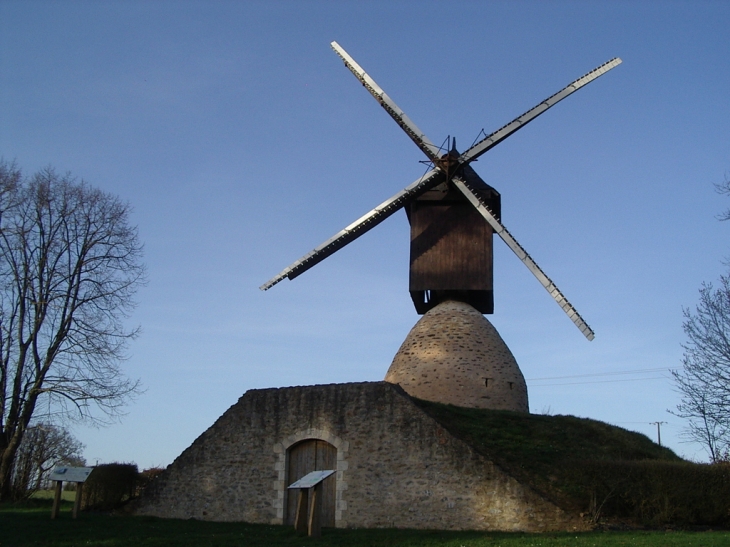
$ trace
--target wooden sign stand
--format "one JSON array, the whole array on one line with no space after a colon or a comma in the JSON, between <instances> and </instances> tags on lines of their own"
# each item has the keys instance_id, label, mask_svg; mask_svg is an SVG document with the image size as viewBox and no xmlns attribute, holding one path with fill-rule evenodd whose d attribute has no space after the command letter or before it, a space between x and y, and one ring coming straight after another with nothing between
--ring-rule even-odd
<instances>
[{"instance_id":1,"label":"wooden sign stand","mask_svg":"<svg viewBox=\"0 0 730 547\"><path fill-rule=\"evenodd\" d=\"M294 527L297 532L304 533L311 537L321 537L321 483L316 486L308 489L302 488L298 489L298 496L296 517Z\"/></svg>"},{"instance_id":2,"label":"wooden sign stand","mask_svg":"<svg viewBox=\"0 0 730 547\"><path fill-rule=\"evenodd\" d=\"M62 494L62 487L63 481L57 480L55 484L54 502L53 502L51 518L54 519L58 516ZM76 519L79 513L82 495L83 483L76 483L76 489L73 509L72 512L72 518Z\"/></svg>"},{"instance_id":3,"label":"wooden sign stand","mask_svg":"<svg viewBox=\"0 0 730 547\"><path fill-rule=\"evenodd\" d=\"M298 489L298 495L294 527L297 532L306 533L310 537L321 537L322 481L336 471L327 469L326 471L315 471L308 474L289 486L288 489Z\"/></svg>"},{"instance_id":4,"label":"wooden sign stand","mask_svg":"<svg viewBox=\"0 0 730 547\"><path fill-rule=\"evenodd\" d=\"M55 481L54 501L52 506L51 519L55 519L58 517L62 492L63 481L76 483L76 489L72 517L75 520L78 516L82 496L83 484L93 470L93 468L89 468L81 467L77 468L71 467L59 467L54 469L50 476L51 480Z\"/></svg>"}]
</instances>

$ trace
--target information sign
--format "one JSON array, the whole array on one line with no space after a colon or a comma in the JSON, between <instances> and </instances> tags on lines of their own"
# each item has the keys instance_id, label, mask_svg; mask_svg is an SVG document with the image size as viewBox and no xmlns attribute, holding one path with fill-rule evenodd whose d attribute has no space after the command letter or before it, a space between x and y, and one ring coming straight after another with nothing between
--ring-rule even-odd
<instances>
[{"instance_id":1,"label":"information sign","mask_svg":"<svg viewBox=\"0 0 730 547\"><path fill-rule=\"evenodd\" d=\"M290 485L288 489L304 489L313 487L334 473L335 473L335 470L322 470L311 472Z\"/></svg>"},{"instance_id":2,"label":"information sign","mask_svg":"<svg viewBox=\"0 0 730 547\"><path fill-rule=\"evenodd\" d=\"M53 481L59 481L81 483L85 482L91 472L92 472L93 468L87 467L56 467L48 478Z\"/></svg>"}]
</instances>

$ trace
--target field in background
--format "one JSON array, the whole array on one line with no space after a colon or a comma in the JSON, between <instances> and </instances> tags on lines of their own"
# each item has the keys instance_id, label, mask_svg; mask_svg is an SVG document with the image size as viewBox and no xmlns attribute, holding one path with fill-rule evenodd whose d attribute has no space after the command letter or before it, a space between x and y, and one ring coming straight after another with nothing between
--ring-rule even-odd
<instances>
[{"instance_id":1,"label":"field in background","mask_svg":"<svg viewBox=\"0 0 730 547\"><path fill-rule=\"evenodd\" d=\"M54 490L39 490L34 493L31 497L32 499L47 500L53 500L55 494ZM62 501L73 502L75 499L76 492L63 490L61 495Z\"/></svg>"},{"instance_id":2,"label":"field in background","mask_svg":"<svg viewBox=\"0 0 730 547\"><path fill-rule=\"evenodd\" d=\"M332 547L346 545L350 547L553 547L688 547L724 547L730 544L730 531L613 531L607 532L534 534L471 532L450 532L388 529L352 530L325 529L321 538L316 540L296 535L291 527L259 525L240 523L218 523L189 520L166 520L147 517L118 516L84 513L76 520L71 519L71 503L64 503L58 520L50 521L50 503L45 500L35 500L25 504L0 506L0 547L70 547L74 546L135 547L177 547L308 546Z\"/></svg>"}]
</instances>

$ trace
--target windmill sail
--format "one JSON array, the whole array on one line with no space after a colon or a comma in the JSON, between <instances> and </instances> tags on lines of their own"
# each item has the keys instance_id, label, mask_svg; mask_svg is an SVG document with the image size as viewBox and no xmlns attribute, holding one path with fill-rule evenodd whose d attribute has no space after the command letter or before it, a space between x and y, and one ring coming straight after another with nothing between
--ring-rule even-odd
<instances>
[{"instance_id":1,"label":"windmill sail","mask_svg":"<svg viewBox=\"0 0 730 547\"><path fill-rule=\"evenodd\" d=\"M347 67L379 103L435 165L433 169L407 187L366 214L281 272L259 288L265 291L285 278L293 279L363 234L424 193L442 183L449 182L454 184L528 268L586 337L589 341L594 338L594 333L557 287L493 214L475 189L470 187L470 182L458 175L468 164L568 96L623 62L617 57L581 77L501 128L482 139L457 158L453 155L443 154L382 89L338 43L332 41L331 46Z\"/></svg>"},{"instance_id":2,"label":"windmill sail","mask_svg":"<svg viewBox=\"0 0 730 547\"><path fill-rule=\"evenodd\" d=\"M285 278L293 279L365 233L386 219L412 200L416 198L431 188L443 182L445 177L442 171L437 168L432 170L408 186L364 215L285 269L260 287L261 290L267 290Z\"/></svg>"},{"instance_id":3,"label":"windmill sail","mask_svg":"<svg viewBox=\"0 0 730 547\"><path fill-rule=\"evenodd\" d=\"M344 62L346 66L358 79L363 85L416 144L432 161L436 162L440 157L441 153L440 149L431 142L428 138L396 104L384 91L354 60L338 43L333 41L330 46Z\"/></svg>"},{"instance_id":4,"label":"windmill sail","mask_svg":"<svg viewBox=\"0 0 730 547\"><path fill-rule=\"evenodd\" d=\"M478 194L469 187L467 182L459 177L455 177L451 180L479 212L508 246L527 267L589 341L594 339L595 334L572 305L548 276L544 272L510 233L492 213L482 201Z\"/></svg>"},{"instance_id":5,"label":"windmill sail","mask_svg":"<svg viewBox=\"0 0 730 547\"><path fill-rule=\"evenodd\" d=\"M531 121L568 96L618 65L622 62L620 58L614 58L578 79L504 126L478 142L459 157L459 164L471 162L526 125Z\"/></svg>"},{"instance_id":6,"label":"windmill sail","mask_svg":"<svg viewBox=\"0 0 730 547\"><path fill-rule=\"evenodd\" d=\"M475 144L458 158L459 165L473 161L486 152L523 127L553 106L576 91L622 63L621 58L614 58L603 64L572 82L562 89ZM415 124L384 91L337 42L332 41L331 46L347 67L396 122L427 156L431 160L437 163L440 158L441 152Z\"/></svg>"}]
</instances>

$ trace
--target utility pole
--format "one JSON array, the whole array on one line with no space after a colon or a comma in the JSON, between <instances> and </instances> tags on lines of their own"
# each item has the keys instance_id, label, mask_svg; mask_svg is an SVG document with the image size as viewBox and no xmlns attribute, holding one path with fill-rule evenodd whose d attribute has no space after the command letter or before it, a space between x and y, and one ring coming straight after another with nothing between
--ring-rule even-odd
<instances>
[{"instance_id":1,"label":"utility pole","mask_svg":"<svg viewBox=\"0 0 730 547\"><path fill-rule=\"evenodd\" d=\"M662 446L661 441L661 430L660 428L661 424L666 424L667 422L662 421L659 421L655 422L651 422L650 425L655 425L657 426L657 430L658 444L660 447Z\"/></svg>"}]
</instances>

